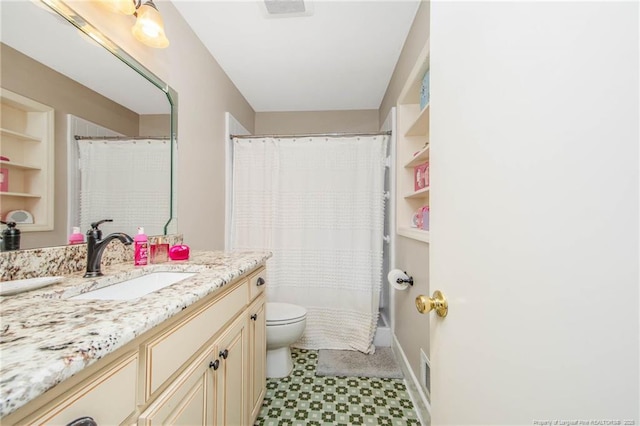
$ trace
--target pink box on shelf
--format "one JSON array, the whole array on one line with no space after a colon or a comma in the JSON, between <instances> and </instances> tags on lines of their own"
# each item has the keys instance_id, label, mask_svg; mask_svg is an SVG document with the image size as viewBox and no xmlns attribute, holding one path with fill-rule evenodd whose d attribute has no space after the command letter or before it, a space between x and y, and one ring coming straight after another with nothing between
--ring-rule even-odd
<instances>
[{"instance_id":1,"label":"pink box on shelf","mask_svg":"<svg viewBox=\"0 0 640 426\"><path fill-rule=\"evenodd\" d=\"M0 168L0 192L8 192L9 181L9 177L8 170L7 168Z\"/></svg>"},{"instance_id":2,"label":"pink box on shelf","mask_svg":"<svg viewBox=\"0 0 640 426\"><path fill-rule=\"evenodd\" d=\"M417 191L421 189L425 188L429 186L429 163L425 162L414 167L414 190Z\"/></svg>"}]
</instances>

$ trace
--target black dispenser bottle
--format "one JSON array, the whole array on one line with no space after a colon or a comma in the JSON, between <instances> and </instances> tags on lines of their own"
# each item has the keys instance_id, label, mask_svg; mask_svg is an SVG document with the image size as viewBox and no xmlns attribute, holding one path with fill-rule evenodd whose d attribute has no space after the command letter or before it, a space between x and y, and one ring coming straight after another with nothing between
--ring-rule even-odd
<instances>
[{"instance_id":1,"label":"black dispenser bottle","mask_svg":"<svg viewBox=\"0 0 640 426\"><path fill-rule=\"evenodd\" d=\"M2 243L0 249L2 251L20 250L20 230L16 228L16 222L6 222L0 221L0 223L8 225L2 232Z\"/></svg>"}]
</instances>

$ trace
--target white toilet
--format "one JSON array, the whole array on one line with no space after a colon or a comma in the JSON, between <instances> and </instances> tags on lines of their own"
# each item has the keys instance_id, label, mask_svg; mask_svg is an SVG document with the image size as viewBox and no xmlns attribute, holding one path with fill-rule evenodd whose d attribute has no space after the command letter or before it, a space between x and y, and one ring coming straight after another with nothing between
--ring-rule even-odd
<instances>
[{"instance_id":1,"label":"white toilet","mask_svg":"<svg viewBox=\"0 0 640 426\"><path fill-rule=\"evenodd\" d=\"M270 378L280 378L288 376L291 372L293 367L293 363L291 358L290 345L298 340L302 335L305 329L307 312L305 308L301 306L285 303L266 302L266 331L267 357L266 376Z\"/></svg>"}]
</instances>

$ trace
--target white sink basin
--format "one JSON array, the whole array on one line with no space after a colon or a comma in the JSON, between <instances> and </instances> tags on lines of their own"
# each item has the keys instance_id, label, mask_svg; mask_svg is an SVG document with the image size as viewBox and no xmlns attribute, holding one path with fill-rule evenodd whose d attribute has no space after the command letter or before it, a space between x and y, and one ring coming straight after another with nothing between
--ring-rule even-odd
<instances>
[{"instance_id":1,"label":"white sink basin","mask_svg":"<svg viewBox=\"0 0 640 426\"><path fill-rule=\"evenodd\" d=\"M95 290L77 295L69 298L73 300L127 300L135 299L173 284L196 275L196 273L178 272L154 272L135 278L124 281Z\"/></svg>"}]
</instances>

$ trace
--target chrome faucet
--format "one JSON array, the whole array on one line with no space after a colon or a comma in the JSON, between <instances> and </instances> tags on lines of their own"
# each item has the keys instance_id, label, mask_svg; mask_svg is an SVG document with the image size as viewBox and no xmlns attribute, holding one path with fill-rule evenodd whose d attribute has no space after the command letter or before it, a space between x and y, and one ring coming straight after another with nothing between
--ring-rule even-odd
<instances>
[{"instance_id":1,"label":"chrome faucet","mask_svg":"<svg viewBox=\"0 0 640 426\"><path fill-rule=\"evenodd\" d=\"M102 240L102 231L97 227L104 222L112 222L112 219L107 219L92 223L91 224L91 229L86 233L87 237L87 268L84 276L85 278L102 276L101 269L101 260L103 252L110 241L117 238L125 245L129 245L133 243L133 239L125 233L111 233Z\"/></svg>"}]
</instances>

